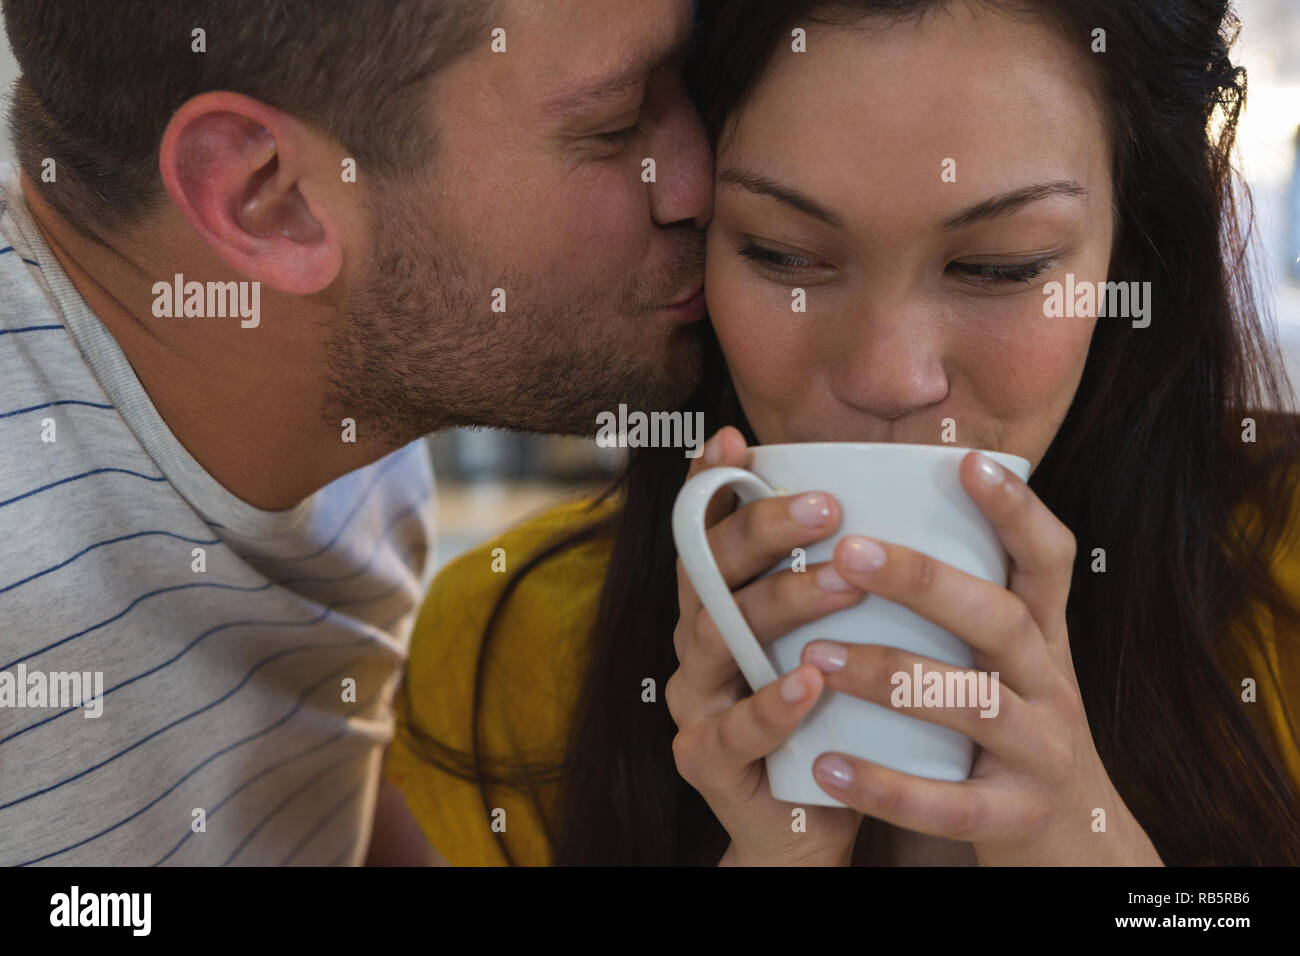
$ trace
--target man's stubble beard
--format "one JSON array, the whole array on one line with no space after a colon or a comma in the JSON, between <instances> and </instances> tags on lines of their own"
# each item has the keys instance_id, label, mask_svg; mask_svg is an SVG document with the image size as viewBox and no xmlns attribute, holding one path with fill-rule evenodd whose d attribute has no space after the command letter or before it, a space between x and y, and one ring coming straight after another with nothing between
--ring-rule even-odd
<instances>
[{"instance_id":1,"label":"man's stubble beard","mask_svg":"<svg viewBox=\"0 0 1300 956\"><path fill-rule=\"evenodd\" d=\"M682 227L672 268L650 281L638 275L610 288L572 290L505 269L490 273L474 260L473 251L452 237L440 236L406 204L387 203L373 212L375 244L366 279L349 296L326 340L327 396L324 416L332 425L349 416L374 439L394 447L445 428L475 426L579 436L595 435L597 414L625 403L632 409L670 411L681 406L701 376L702 324L674 325L655 311L703 273L703 234ZM504 288L506 312L492 312L493 289Z\"/></svg>"}]
</instances>

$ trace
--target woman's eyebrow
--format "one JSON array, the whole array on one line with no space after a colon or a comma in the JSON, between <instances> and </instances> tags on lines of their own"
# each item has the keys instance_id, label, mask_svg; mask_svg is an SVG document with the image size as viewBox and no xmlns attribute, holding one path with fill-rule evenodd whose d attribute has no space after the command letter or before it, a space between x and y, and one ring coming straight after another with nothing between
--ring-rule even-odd
<instances>
[{"instance_id":1,"label":"woman's eyebrow","mask_svg":"<svg viewBox=\"0 0 1300 956\"><path fill-rule=\"evenodd\" d=\"M1087 188L1073 180L1059 180L1024 187L1003 193L982 201L943 221L941 225L944 231L960 228L981 220L1011 214L1029 204L1057 195L1087 196ZM758 194L774 198L793 208L836 228L843 228L843 219L809 196L768 177L737 168L730 168L719 172L717 179L719 185L734 185Z\"/></svg>"},{"instance_id":2,"label":"woman's eyebrow","mask_svg":"<svg viewBox=\"0 0 1300 956\"><path fill-rule=\"evenodd\" d=\"M736 168L730 168L717 174L718 185L734 185L758 194L774 198L793 208L836 228L843 228L843 220L815 200L792 188L779 183L767 177Z\"/></svg>"},{"instance_id":3,"label":"woman's eyebrow","mask_svg":"<svg viewBox=\"0 0 1300 956\"><path fill-rule=\"evenodd\" d=\"M981 220L1010 214L1029 204L1056 195L1087 196L1087 189L1077 182L1062 180L1033 185L1003 193L978 203L942 222L943 230L953 230Z\"/></svg>"}]
</instances>

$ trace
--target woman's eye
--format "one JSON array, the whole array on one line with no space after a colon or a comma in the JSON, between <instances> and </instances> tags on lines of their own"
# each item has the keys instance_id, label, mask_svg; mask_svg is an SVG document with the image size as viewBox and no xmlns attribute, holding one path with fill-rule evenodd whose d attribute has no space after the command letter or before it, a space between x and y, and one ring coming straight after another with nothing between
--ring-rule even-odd
<instances>
[{"instance_id":1,"label":"woman's eye","mask_svg":"<svg viewBox=\"0 0 1300 956\"><path fill-rule=\"evenodd\" d=\"M1042 274L1053 261L1049 259L1042 259L1031 262L1015 264L982 264L958 262L951 262L949 268L955 270L965 278L978 283L989 284L1004 283L1008 284L1028 282Z\"/></svg>"},{"instance_id":2,"label":"woman's eye","mask_svg":"<svg viewBox=\"0 0 1300 956\"><path fill-rule=\"evenodd\" d=\"M815 268L821 264L817 261L760 246L751 242L741 243L737 251L740 256L750 261L758 263L772 271L791 272Z\"/></svg>"}]
</instances>

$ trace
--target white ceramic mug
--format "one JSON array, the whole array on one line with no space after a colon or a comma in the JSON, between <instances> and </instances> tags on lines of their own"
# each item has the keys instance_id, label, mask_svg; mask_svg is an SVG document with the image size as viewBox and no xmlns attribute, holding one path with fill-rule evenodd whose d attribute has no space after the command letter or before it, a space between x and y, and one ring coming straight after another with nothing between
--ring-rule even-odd
<instances>
[{"instance_id":1,"label":"white ceramic mug","mask_svg":"<svg viewBox=\"0 0 1300 956\"><path fill-rule=\"evenodd\" d=\"M963 668L973 667L972 650L963 641L903 607L870 593L858 604L797 629L763 647L745 621L709 550L704 519L708 503L721 488L732 487L743 505L768 496L824 491L836 497L843 517L835 534L805 547L807 566L831 560L836 542L845 534L859 534L912 548L969 574L1006 587L1010 561L994 530L959 483L960 460L972 449L947 446L886 443L807 443L753 447L750 469L716 467L695 475L680 490L673 512L673 534L684 568L753 691L798 667L803 647L812 640L888 645ZM844 806L817 786L812 770L813 761L828 750L844 753L914 775L952 781L968 779L974 755L974 742L964 734L843 693L827 691L786 741L765 760L771 791L776 799L802 805ZM1031 464L1017 455L985 451L986 455L1025 481ZM791 569L794 558L784 558L768 574Z\"/></svg>"}]
</instances>

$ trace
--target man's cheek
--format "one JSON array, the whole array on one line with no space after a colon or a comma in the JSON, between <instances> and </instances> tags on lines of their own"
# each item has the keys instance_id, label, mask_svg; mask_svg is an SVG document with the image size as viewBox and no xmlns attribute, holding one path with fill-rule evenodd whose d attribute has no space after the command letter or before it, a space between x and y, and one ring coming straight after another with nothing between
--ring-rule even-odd
<instances>
[{"instance_id":1,"label":"man's cheek","mask_svg":"<svg viewBox=\"0 0 1300 956\"><path fill-rule=\"evenodd\" d=\"M550 191L548 198L552 214L549 221L557 222L566 235L581 241L629 245L639 238L642 242L652 228L645 186L620 167L609 166L583 169L572 173L562 188Z\"/></svg>"}]
</instances>

